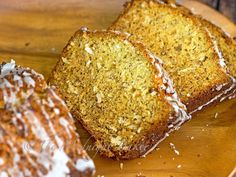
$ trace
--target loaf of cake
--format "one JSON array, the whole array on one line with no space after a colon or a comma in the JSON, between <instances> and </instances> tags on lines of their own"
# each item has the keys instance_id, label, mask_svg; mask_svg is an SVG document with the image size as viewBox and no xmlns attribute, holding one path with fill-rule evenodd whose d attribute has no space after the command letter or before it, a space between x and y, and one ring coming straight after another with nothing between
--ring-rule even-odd
<instances>
[{"instance_id":1,"label":"loaf of cake","mask_svg":"<svg viewBox=\"0 0 236 177\"><path fill-rule=\"evenodd\" d=\"M49 81L51 85L55 85L63 96L72 113L82 124L94 138L96 146L102 155L118 159L130 159L139 157L144 155L151 151L168 133L176 129L189 118L185 111L185 107L179 100L172 86L172 82L162 67L161 61L156 57L141 44L130 40L128 34L122 34L117 31L90 31L85 28L81 28L71 39L68 44L64 49L61 58L54 69Z\"/></svg>"},{"instance_id":2,"label":"loaf of cake","mask_svg":"<svg viewBox=\"0 0 236 177\"><path fill-rule=\"evenodd\" d=\"M88 177L94 175L94 166L93 162L86 153L81 144L78 135L75 130L74 122L65 104L57 94L54 88L49 88L44 80L43 76L28 68L16 66L14 60L9 63L2 63L0 66L0 177L45 177Z\"/></svg>"},{"instance_id":3,"label":"loaf of cake","mask_svg":"<svg viewBox=\"0 0 236 177\"><path fill-rule=\"evenodd\" d=\"M181 100L187 107L189 112L191 113L215 101L220 100L222 96L230 94L234 89L233 78L228 74L224 60L218 48L215 38L211 33L202 23L197 16L191 15L181 7L172 3L166 3L162 1L148 0L133 0L127 3L123 12L109 29L118 30L133 34L133 40L139 40L155 54L163 60L164 67L169 74L171 79L173 79L174 86Z\"/></svg>"}]
</instances>

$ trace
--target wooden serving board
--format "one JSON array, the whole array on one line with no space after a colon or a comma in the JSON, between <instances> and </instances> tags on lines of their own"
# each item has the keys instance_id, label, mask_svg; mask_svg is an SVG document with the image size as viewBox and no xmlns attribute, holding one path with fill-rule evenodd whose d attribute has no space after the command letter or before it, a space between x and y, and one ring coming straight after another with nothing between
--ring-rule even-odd
<instances>
[{"instance_id":1,"label":"wooden serving board","mask_svg":"<svg viewBox=\"0 0 236 177\"><path fill-rule=\"evenodd\" d=\"M91 138L80 126L79 130L81 138L86 148L96 164L97 170L96 176L115 177L133 177L137 176L156 177L225 177L229 175L236 166L236 100L230 100L204 110L193 116L192 120L183 125L181 129L171 134L165 141L160 144L156 150L144 158L120 162L105 158L100 157L94 149ZM25 66L30 67L41 73L47 78L51 70L59 57L61 50L75 31L82 26L87 26L91 29L106 29L115 19L121 10L125 0L56 0L52 1L36 0L32 1L28 0L10 0L6 1L0 1L0 61L8 61L12 58L19 64ZM227 32L233 36L236 36L236 26L226 18L217 12L204 5L194 1L180 0L179 2L184 5L201 14L223 28ZM173 143L180 155L177 155L171 147L169 143Z\"/></svg>"}]
</instances>

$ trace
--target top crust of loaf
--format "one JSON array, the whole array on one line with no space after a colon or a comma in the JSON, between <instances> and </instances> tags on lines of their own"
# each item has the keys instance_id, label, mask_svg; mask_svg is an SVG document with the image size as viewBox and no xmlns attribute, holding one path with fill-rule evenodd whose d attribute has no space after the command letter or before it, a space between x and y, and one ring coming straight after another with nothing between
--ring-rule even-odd
<instances>
[{"instance_id":1,"label":"top crust of loaf","mask_svg":"<svg viewBox=\"0 0 236 177\"><path fill-rule=\"evenodd\" d=\"M185 107L179 100L172 86L172 83L168 76L161 66L161 61L149 51L139 42L135 42L130 40L130 35L126 33L122 33L118 31L90 31L86 28L82 28L81 30L77 31L71 39L66 47L64 48L63 53L61 58L54 69L49 81L51 84L56 86L64 97L67 103L71 109L76 118L77 118L96 140L96 144L102 154L106 156L111 157L118 159L130 159L139 157L149 152L167 133L176 129L184 122L189 119L185 111ZM66 65L70 65L69 63L77 59L72 57L74 50L70 48L79 45L77 41L82 35L87 36L101 37L103 39L107 37L111 39L115 38L127 43L131 44L138 53L146 58L152 65L151 70L155 70L156 75L151 78L157 87L160 94L163 100L163 104L167 102L170 107L172 111L169 112L168 117L163 118L162 122L152 128L141 133L139 139L135 143L131 145L137 147L144 146L140 149L136 148L132 148L132 146L130 150L117 150L111 147L110 148L110 144L106 144L101 138L101 134L91 129L90 125L87 125L78 109L73 107L68 99L69 95L65 93L67 91L61 89L65 84L60 81L63 80L68 81L64 77L63 70L67 69ZM90 50L87 48L86 52L93 56L94 49ZM78 93L79 95L82 93Z\"/></svg>"},{"instance_id":2,"label":"top crust of loaf","mask_svg":"<svg viewBox=\"0 0 236 177\"><path fill-rule=\"evenodd\" d=\"M14 60L9 63L4 63L0 65L0 145L1 149L0 158L0 176L33 176L37 177L46 176L52 177L56 176L60 177L71 176L91 176L94 172L94 165L92 161L88 156L80 143L79 138L75 130L74 122L65 104L56 93L54 88L50 88L47 86L43 76L28 68L23 68L15 65Z\"/></svg>"}]
</instances>

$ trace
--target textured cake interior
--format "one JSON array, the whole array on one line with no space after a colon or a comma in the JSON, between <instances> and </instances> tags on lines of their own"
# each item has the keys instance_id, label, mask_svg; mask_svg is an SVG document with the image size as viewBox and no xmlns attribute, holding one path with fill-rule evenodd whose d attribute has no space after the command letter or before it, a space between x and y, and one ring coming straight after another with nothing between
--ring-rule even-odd
<instances>
[{"instance_id":1,"label":"textured cake interior","mask_svg":"<svg viewBox=\"0 0 236 177\"><path fill-rule=\"evenodd\" d=\"M157 129L163 121L167 121L172 111L172 107L168 104L158 90L157 85L154 81L154 76L158 74L139 47L135 47L128 41L119 36L114 33L90 32L78 32L64 51L62 58L53 73L51 84L56 85L63 94L68 105L74 114L76 114L82 123L90 132L94 136L97 141L111 151L116 151L127 150L133 145L138 142L152 129Z\"/></svg>"},{"instance_id":2,"label":"textured cake interior","mask_svg":"<svg viewBox=\"0 0 236 177\"><path fill-rule=\"evenodd\" d=\"M164 67L173 79L175 88L180 98L184 103L188 104L189 100L198 100L200 95L204 95L217 85L227 82L227 77L220 65L218 56L214 49L211 39L206 31L200 25L196 19L192 18L181 12L181 10L166 4L162 4L157 2L145 0L144 1L138 0L133 0L126 8L124 12L113 25L110 29L114 29L124 31L133 34L135 39L139 40L144 43L147 47L164 61Z\"/></svg>"},{"instance_id":3,"label":"textured cake interior","mask_svg":"<svg viewBox=\"0 0 236 177\"><path fill-rule=\"evenodd\" d=\"M202 20L203 23L208 29L216 38L215 38L218 44L226 63L227 67L228 67L230 72L232 75L232 76L236 77L236 45L235 41L234 41L227 36L226 35L221 29L216 26L205 20Z\"/></svg>"}]
</instances>

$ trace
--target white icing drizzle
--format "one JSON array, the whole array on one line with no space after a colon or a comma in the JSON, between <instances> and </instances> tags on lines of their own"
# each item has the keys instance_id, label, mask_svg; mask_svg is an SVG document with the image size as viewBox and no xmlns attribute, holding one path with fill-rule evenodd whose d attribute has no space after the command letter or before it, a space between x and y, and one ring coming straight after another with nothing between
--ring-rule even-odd
<instances>
[{"instance_id":1,"label":"white icing drizzle","mask_svg":"<svg viewBox=\"0 0 236 177\"><path fill-rule=\"evenodd\" d=\"M24 76L24 80L27 84L28 85L34 87L35 87L35 82L30 76L26 76L25 78Z\"/></svg>"},{"instance_id":2,"label":"white icing drizzle","mask_svg":"<svg viewBox=\"0 0 236 177\"><path fill-rule=\"evenodd\" d=\"M36 153L33 149L29 148L31 149L25 149L24 145L22 148L24 154L27 159L27 160L32 166L33 167L35 168L33 169L37 169L37 165L38 166L36 162L33 160L29 154L34 155L37 159L39 155L37 155L37 151ZM37 174L38 176L42 176L44 175L40 172L42 171L37 170ZM24 144L27 143L29 142L24 142Z\"/></svg>"},{"instance_id":3,"label":"white icing drizzle","mask_svg":"<svg viewBox=\"0 0 236 177\"><path fill-rule=\"evenodd\" d=\"M21 114L19 113L14 109L13 110L13 111L17 119L18 120L22 123L24 130L25 136L28 136L28 127L24 119L23 119ZM15 126L17 127L17 123Z\"/></svg>"},{"instance_id":4,"label":"white icing drizzle","mask_svg":"<svg viewBox=\"0 0 236 177\"><path fill-rule=\"evenodd\" d=\"M176 4L172 3L170 5L171 7L176 8Z\"/></svg>"},{"instance_id":5,"label":"white icing drizzle","mask_svg":"<svg viewBox=\"0 0 236 177\"><path fill-rule=\"evenodd\" d=\"M48 101L48 105L52 108L56 106L55 105L50 97L46 100Z\"/></svg>"},{"instance_id":6,"label":"white icing drizzle","mask_svg":"<svg viewBox=\"0 0 236 177\"><path fill-rule=\"evenodd\" d=\"M219 85L216 87L216 91L220 91L223 87L223 85Z\"/></svg>"},{"instance_id":7,"label":"white icing drizzle","mask_svg":"<svg viewBox=\"0 0 236 177\"><path fill-rule=\"evenodd\" d=\"M67 134L69 137L70 139L72 137L70 131L68 127L69 127L69 124L67 120L66 122L66 119L62 117L59 119L59 122L65 129L67 133Z\"/></svg>"},{"instance_id":8,"label":"white icing drizzle","mask_svg":"<svg viewBox=\"0 0 236 177\"><path fill-rule=\"evenodd\" d=\"M52 168L49 172L45 177L63 177L67 176L67 175L70 171L67 165L68 160L69 162L69 158L63 151L59 150L55 150L57 151L54 151L54 154L52 160L53 160L53 164L54 164Z\"/></svg>"},{"instance_id":9,"label":"white icing drizzle","mask_svg":"<svg viewBox=\"0 0 236 177\"><path fill-rule=\"evenodd\" d=\"M23 87L23 82L20 76L18 75L14 75L14 79L13 77L14 81L17 81L19 86L19 87Z\"/></svg>"},{"instance_id":10,"label":"white icing drizzle","mask_svg":"<svg viewBox=\"0 0 236 177\"><path fill-rule=\"evenodd\" d=\"M63 101L52 89L48 91L53 95L54 99L55 99L61 103L65 108L66 106L66 105L64 101ZM72 117L71 116L71 118L72 118Z\"/></svg>"},{"instance_id":11,"label":"white icing drizzle","mask_svg":"<svg viewBox=\"0 0 236 177\"><path fill-rule=\"evenodd\" d=\"M33 73L35 74L33 75L39 79L44 79L41 77L43 76L36 73L32 70L28 69L27 70L20 67L16 67L14 59L13 61L12 59L10 63L2 64L0 70L0 89L2 89L3 95L3 100L5 105L11 105L16 103L20 103L20 99L19 101L16 97L17 94L24 85L25 85L29 88L32 88L25 93L21 93L26 95L22 95L28 97L33 91L33 87L35 87L35 82L32 77ZM12 78L12 81L8 80L9 77ZM8 78L5 77L8 76Z\"/></svg>"},{"instance_id":12,"label":"white icing drizzle","mask_svg":"<svg viewBox=\"0 0 236 177\"><path fill-rule=\"evenodd\" d=\"M81 172L87 169L89 169L93 167L94 167L94 165L93 161L85 159L78 159L76 162L76 169Z\"/></svg>"},{"instance_id":13,"label":"white icing drizzle","mask_svg":"<svg viewBox=\"0 0 236 177\"><path fill-rule=\"evenodd\" d=\"M81 27L80 30L85 32L89 30L88 29L87 27Z\"/></svg>"},{"instance_id":14,"label":"white icing drizzle","mask_svg":"<svg viewBox=\"0 0 236 177\"><path fill-rule=\"evenodd\" d=\"M7 173L5 171L1 171L3 172L0 172L0 177L9 177Z\"/></svg>"},{"instance_id":15,"label":"white icing drizzle","mask_svg":"<svg viewBox=\"0 0 236 177\"><path fill-rule=\"evenodd\" d=\"M9 75L12 70L14 70L15 66L15 61L13 60L11 60L11 62L4 65L3 66L1 69L1 73L0 77L6 77L4 76Z\"/></svg>"},{"instance_id":16,"label":"white icing drizzle","mask_svg":"<svg viewBox=\"0 0 236 177\"><path fill-rule=\"evenodd\" d=\"M13 165L11 169L10 167L7 171L10 175L11 176L24 177L23 174L19 168L18 163L20 160L21 159L19 154L18 153L16 148L11 141L7 141L7 143L11 148L14 153Z\"/></svg>"},{"instance_id":17,"label":"white icing drizzle","mask_svg":"<svg viewBox=\"0 0 236 177\"><path fill-rule=\"evenodd\" d=\"M36 159L37 163L38 163L42 165L49 171L50 171L50 167L52 163L52 159L48 158L49 153L51 153L51 149L42 149L42 151L39 156L39 153L32 149L31 148L30 153L36 157L37 157L37 161Z\"/></svg>"},{"instance_id":18,"label":"white icing drizzle","mask_svg":"<svg viewBox=\"0 0 236 177\"><path fill-rule=\"evenodd\" d=\"M1 88L5 87L8 88L13 88L13 86L7 79L3 78L3 85L2 83Z\"/></svg>"},{"instance_id":19,"label":"white icing drizzle","mask_svg":"<svg viewBox=\"0 0 236 177\"><path fill-rule=\"evenodd\" d=\"M233 94L229 95L228 99L232 99L236 97L236 93L235 95L236 91L236 90L234 90Z\"/></svg>"},{"instance_id":20,"label":"white icing drizzle","mask_svg":"<svg viewBox=\"0 0 236 177\"><path fill-rule=\"evenodd\" d=\"M218 45L216 41L214 36L211 34L207 28L205 28L208 34L211 38L212 39L214 48L218 55L219 59L219 63L222 68L225 72L226 76L227 74L230 79L231 79L232 83L232 85L228 88L222 92L221 92L213 98L206 103L201 106L200 106L196 109L191 112L190 115L200 110L204 107L205 107L214 102L220 99L220 102L224 101L226 99L231 99L235 97L236 96L235 91L236 93L236 79L232 77L232 76L227 73L225 61L218 47ZM218 91L219 91L227 84L224 84L216 86L215 90Z\"/></svg>"},{"instance_id":21,"label":"white icing drizzle","mask_svg":"<svg viewBox=\"0 0 236 177\"><path fill-rule=\"evenodd\" d=\"M223 57L222 52L219 50L217 42L215 38L215 36L213 36L210 32L207 27L205 29L212 40L214 49L217 53L219 58L219 63L222 68L226 70L226 66L225 61Z\"/></svg>"},{"instance_id":22,"label":"white icing drizzle","mask_svg":"<svg viewBox=\"0 0 236 177\"><path fill-rule=\"evenodd\" d=\"M162 67L161 65L163 62L157 57L148 50L146 50L146 51L153 60L152 63L156 68L159 73L156 77L159 78L161 78L163 83L164 84L160 85L160 88L165 90L166 94L165 97L168 102L172 105L175 111L176 115L177 118L176 118L175 122L171 123L173 124L175 129L181 125L183 123L191 118L192 117L188 116L185 110L186 110L186 106L180 102L176 92L173 87L173 83L166 72Z\"/></svg>"},{"instance_id":23,"label":"white icing drizzle","mask_svg":"<svg viewBox=\"0 0 236 177\"><path fill-rule=\"evenodd\" d=\"M154 0L157 2L161 4L165 4L163 1L159 0Z\"/></svg>"},{"instance_id":24,"label":"white icing drizzle","mask_svg":"<svg viewBox=\"0 0 236 177\"><path fill-rule=\"evenodd\" d=\"M23 171L25 176L30 176L28 177L32 176L32 173L28 170L30 169L25 168Z\"/></svg>"},{"instance_id":25,"label":"white icing drizzle","mask_svg":"<svg viewBox=\"0 0 236 177\"><path fill-rule=\"evenodd\" d=\"M162 67L162 61L148 50L146 48L146 51L152 59L152 63L156 68L159 73L156 77L157 78L161 78L163 82L163 85L160 85L160 88L165 90L166 94L167 93L165 97L167 101L171 104L174 109L175 113L176 113L174 118L175 118L173 122L172 121L170 125L168 125L168 130L158 142L143 155L143 157L144 157L155 149L161 141L162 141L167 137L168 137L171 132L180 128L181 125L188 120L191 119L191 115L190 117L186 112L186 106L180 102L180 101L175 90L174 90L172 81L171 80L166 72ZM170 119L173 119L173 117L170 117Z\"/></svg>"},{"instance_id":26,"label":"white icing drizzle","mask_svg":"<svg viewBox=\"0 0 236 177\"><path fill-rule=\"evenodd\" d=\"M32 123L31 128L32 131L35 135L37 137L43 142L43 141L48 140L50 139L46 131L43 126L42 126L40 122L34 113L35 112L30 111L32 110L28 110L24 113L25 117L29 120L28 121Z\"/></svg>"},{"instance_id":27,"label":"white icing drizzle","mask_svg":"<svg viewBox=\"0 0 236 177\"><path fill-rule=\"evenodd\" d=\"M190 112L190 115L200 110L204 107L205 107L210 104L218 100L219 98L221 103L223 101L226 99L233 99L231 98L235 97L236 87L236 81L232 76L231 78L233 82L233 84L227 89L220 93L209 101L196 109L194 111ZM233 93L232 91L233 89Z\"/></svg>"},{"instance_id":28,"label":"white icing drizzle","mask_svg":"<svg viewBox=\"0 0 236 177\"><path fill-rule=\"evenodd\" d=\"M56 114L59 115L60 115L60 110L57 108L55 108L53 109Z\"/></svg>"},{"instance_id":29,"label":"white icing drizzle","mask_svg":"<svg viewBox=\"0 0 236 177\"><path fill-rule=\"evenodd\" d=\"M0 172L0 177L4 177L8 176L13 177L37 176L40 177L45 176L37 165L42 165L47 171L46 177L70 177L70 169L68 163L77 168L78 163L74 163L64 151L64 141L72 140L72 135L76 135L72 117L70 113L63 114L64 117L60 117L60 107L64 107L63 109L67 109L65 104L52 89L43 86L42 88L48 96L45 98L38 97L34 90L36 86L36 82L35 77L38 80L45 81L42 75L38 74L32 70L26 68L16 67L15 63L13 60L9 63L0 65L0 89L3 99L4 108L12 114L11 120L16 129L20 130L27 137L29 133L32 133L35 137L33 144L47 141L57 149L54 151L56 149L43 149L39 152L29 145L31 142L25 141L19 145L16 141L18 134L14 134L10 131L11 138L6 141L2 133L0 131L0 141L8 144L13 154L13 167ZM67 133L62 133L67 136L61 136L59 131L57 132L54 125L56 123L51 121L50 115L46 108L46 105L50 107L56 117L55 121L65 129ZM94 171L94 164L83 151L77 150L77 155L78 159L88 158L87 163L93 163L88 167L92 174ZM33 97L36 102L39 109L37 110L32 110L31 103L28 98ZM22 157L24 157L30 166L23 166ZM42 120L46 120L49 129L46 129ZM6 165L0 155L0 165ZM52 132L49 137L48 131ZM23 145L28 144L28 148ZM79 168L77 170L83 173ZM23 152L20 154L17 152ZM33 168L35 171L31 171Z\"/></svg>"},{"instance_id":30,"label":"white icing drizzle","mask_svg":"<svg viewBox=\"0 0 236 177\"><path fill-rule=\"evenodd\" d=\"M56 140L57 144L57 145L59 148L63 147L63 143L64 144L62 140L59 138L57 132L56 134L56 130L55 130L53 125L51 121L50 122L50 118L46 111L44 106L42 104L41 106L41 110L44 116L48 121L48 123L49 127L53 134L52 136L54 136ZM49 136L48 139L50 139Z\"/></svg>"},{"instance_id":31,"label":"white icing drizzle","mask_svg":"<svg viewBox=\"0 0 236 177\"><path fill-rule=\"evenodd\" d=\"M0 157L0 166L4 164L5 163L3 159Z\"/></svg>"}]
</instances>

